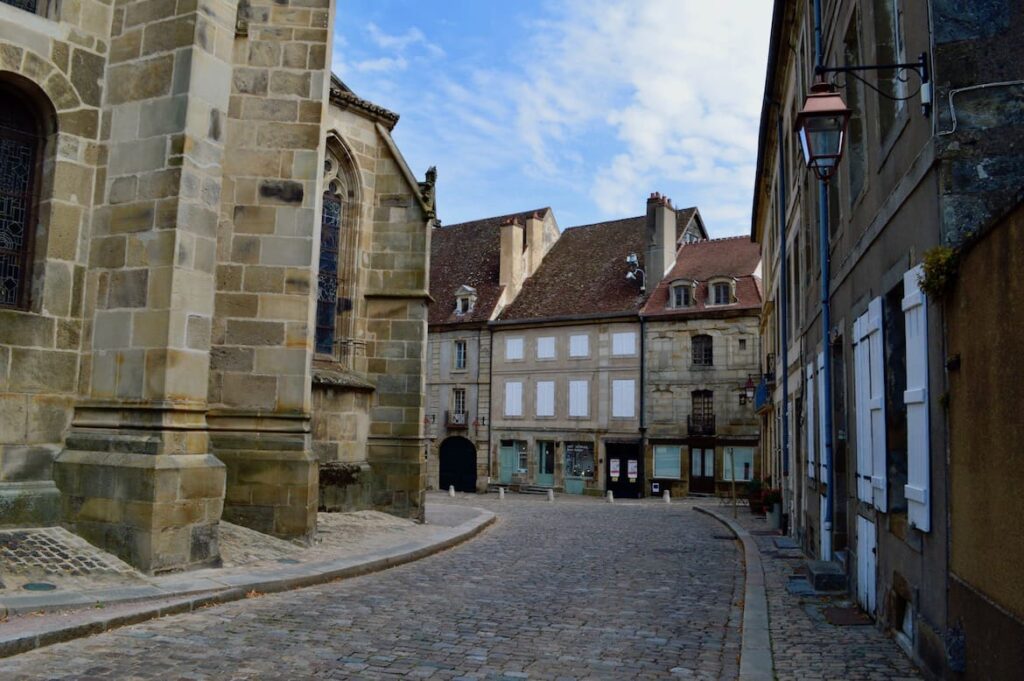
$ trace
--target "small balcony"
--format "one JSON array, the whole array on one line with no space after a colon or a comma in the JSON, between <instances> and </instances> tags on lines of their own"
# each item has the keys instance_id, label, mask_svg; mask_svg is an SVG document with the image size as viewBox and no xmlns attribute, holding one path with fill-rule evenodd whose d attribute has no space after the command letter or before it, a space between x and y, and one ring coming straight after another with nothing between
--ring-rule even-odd
<instances>
[{"instance_id":1,"label":"small balcony","mask_svg":"<svg viewBox=\"0 0 1024 681\"><path fill-rule=\"evenodd\" d=\"M446 411L446 427L450 429L466 429L468 425L468 415L466 412L452 411Z\"/></svg>"},{"instance_id":2,"label":"small balcony","mask_svg":"<svg viewBox=\"0 0 1024 681\"><path fill-rule=\"evenodd\" d=\"M756 413L761 414L768 408L772 406L771 389L774 385L774 375L764 374L761 381L756 387L754 403ZM771 382L767 379L771 376Z\"/></svg>"},{"instance_id":3,"label":"small balcony","mask_svg":"<svg viewBox=\"0 0 1024 681\"><path fill-rule=\"evenodd\" d=\"M714 415L689 415L687 418L687 427L689 435L714 435L716 428Z\"/></svg>"}]
</instances>

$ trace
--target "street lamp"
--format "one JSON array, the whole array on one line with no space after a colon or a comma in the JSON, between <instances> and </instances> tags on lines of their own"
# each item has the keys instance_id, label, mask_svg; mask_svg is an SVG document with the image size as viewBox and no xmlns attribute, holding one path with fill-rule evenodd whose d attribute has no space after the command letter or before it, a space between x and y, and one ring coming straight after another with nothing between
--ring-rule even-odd
<instances>
[{"instance_id":1,"label":"street lamp","mask_svg":"<svg viewBox=\"0 0 1024 681\"><path fill-rule=\"evenodd\" d=\"M798 134L806 164L817 176L821 181L827 182L835 172L842 156L844 139L848 123L852 113L833 86L824 82L818 82L813 85L804 105L796 117L795 127Z\"/></svg>"}]
</instances>

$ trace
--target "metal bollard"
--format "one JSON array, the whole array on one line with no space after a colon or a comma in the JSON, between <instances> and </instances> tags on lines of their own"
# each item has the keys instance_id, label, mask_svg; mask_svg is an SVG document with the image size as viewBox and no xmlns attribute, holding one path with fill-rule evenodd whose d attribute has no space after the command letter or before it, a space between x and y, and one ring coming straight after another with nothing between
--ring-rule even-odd
<instances>
[{"instance_id":1,"label":"metal bollard","mask_svg":"<svg viewBox=\"0 0 1024 681\"><path fill-rule=\"evenodd\" d=\"M455 498L456 494L454 486L454 485L450 485L449 488L449 497Z\"/></svg>"},{"instance_id":2,"label":"metal bollard","mask_svg":"<svg viewBox=\"0 0 1024 681\"><path fill-rule=\"evenodd\" d=\"M665 490L663 494L664 501L667 505L671 503L671 495L669 490Z\"/></svg>"},{"instance_id":3,"label":"metal bollard","mask_svg":"<svg viewBox=\"0 0 1024 681\"><path fill-rule=\"evenodd\" d=\"M614 495L613 493L610 489L607 493L607 495L606 499L608 503L614 503Z\"/></svg>"},{"instance_id":4,"label":"metal bollard","mask_svg":"<svg viewBox=\"0 0 1024 681\"><path fill-rule=\"evenodd\" d=\"M499 494L499 499L500 501L504 501L505 497L505 489L504 487L500 487L498 488Z\"/></svg>"},{"instance_id":5,"label":"metal bollard","mask_svg":"<svg viewBox=\"0 0 1024 681\"><path fill-rule=\"evenodd\" d=\"M554 502L554 494L553 490L549 489L547 492L547 498L549 502Z\"/></svg>"}]
</instances>

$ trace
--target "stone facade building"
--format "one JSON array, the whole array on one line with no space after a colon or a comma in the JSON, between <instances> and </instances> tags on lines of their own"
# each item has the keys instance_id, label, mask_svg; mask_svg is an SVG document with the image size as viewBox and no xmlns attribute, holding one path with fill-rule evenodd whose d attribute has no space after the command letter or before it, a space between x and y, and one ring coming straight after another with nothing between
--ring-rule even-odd
<instances>
[{"instance_id":1,"label":"stone facade building","mask_svg":"<svg viewBox=\"0 0 1024 681\"><path fill-rule=\"evenodd\" d=\"M532 275L557 239L560 231L551 208L538 209L434 229L431 244L431 298L428 359L427 431L431 439L427 469L428 487L446 489L453 484L460 491L486 490L489 473L492 338L489 324L519 292L525 280Z\"/></svg>"},{"instance_id":2,"label":"stone facade building","mask_svg":"<svg viewBox=\"0 0 1024 681\"><path fill-rule=\"evenodd\" d=\"M425 348L427 249L433 214L433 182L415 182L389 137L397 117L360 100L329 77L333 4L311 0L299 6L253 1L74 3L0 2L0 164L5 199L0 234L0 526L60 524L149 572L217 564L220 518L282 537L310 538L320 500L318 457L370 467L355 476L370 483L357 502L417 517L422 511L422 365ZM343 267L336 284L324 282L324 230L340 219ZM320 345L320 300L336 303L335 336L360 347L356 353ZM314 417L314 378L318 405L343 417Z\"/></svg>"},{"instance_id":3,"label":"stone facade building","mask_svg":"<svg viewBox=\"0 0 1024 681\"><path fill-rule=\"evenodd\" d=\"M644 422L648 478L658 484L658 491L670 490L673 496L696 493L745 496L748 481L761 477L758 422L748 392L759 379L758 329L760 308L760 249L743 236L723 239L703 240L681 246L674 266L655 289L641 311L644 339Z\"/></svg>"},{"instance_id":4,"label":"stone facade building","mask_svg":"<svg viewBox=\"0 0 1024 681\"><path fill-rule=\"evenodd\" d=\"M1014 309L1012 263L1024 171L1017 151L1024 136L1019 104L1024 96L1024 67L1016 49L1024 24L1021 3L881 0L776 2L761 126L752 230L764 253L763 367L775 375L761 389L768 468L787 479L786 507L792 530L810 554L842 565L858 601L931 677L1008 678L1019 673L1024 626L1019 567L1024 542L1010 506L1016 487L1005 482L1020 471L1009 462L1020 444L1018 420L1004 411L1019 380L1004 348ZM792 125L813 81L815 64L845 66L913 62L922 52L930 73L933 96L911 70L884 70L836 80L851 114L844 156L821 201L818 183L805 167ZM831 306L831 325L823 329L821 310L823 256L832 270L825 284ZM828 491L835 501L831 528L826 521ZM825 398L825 368L830 370L831 411ZM821 52L815 50L816 32L823 36Z\"/></svg>"}]
</instances>

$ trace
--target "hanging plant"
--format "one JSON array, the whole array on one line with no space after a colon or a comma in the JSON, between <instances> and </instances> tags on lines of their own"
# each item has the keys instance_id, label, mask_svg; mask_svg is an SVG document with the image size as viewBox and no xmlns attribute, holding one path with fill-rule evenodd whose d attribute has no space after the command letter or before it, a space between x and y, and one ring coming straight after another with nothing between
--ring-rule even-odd
<instances>
[{"instance_id":1,"label":"hanging plant","mask_svg":"<svg viewBox=\"0 0 1024 681\"><path fill-rule=\"evenodd\" d=\"M923 275L919 282L920 289L931 298L942 299L954 283L958 267L958 254L956 250L948 246L937 246L925 252L923 260Z\"/></svg>"}]
</instances>

